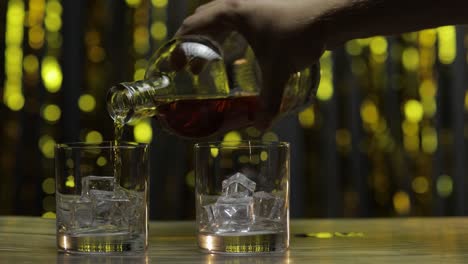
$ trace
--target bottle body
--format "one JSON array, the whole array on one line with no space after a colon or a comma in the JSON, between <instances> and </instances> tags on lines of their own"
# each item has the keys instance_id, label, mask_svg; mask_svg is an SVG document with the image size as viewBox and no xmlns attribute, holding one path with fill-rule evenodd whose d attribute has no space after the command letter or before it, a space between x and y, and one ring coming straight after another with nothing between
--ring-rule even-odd
<instances>
[{"instance_id":1,"label":"bottle body","mask_svg":"<svg viewBox=\"0 0 468 264\"><path fill-rule=\"evenodd\" d=\"M248 45L238 45L233 41L226 41L221 48L214 42L204 37L196 36L189 36L171 41L156 52L151 61L143 80L132 83L122 83L110 89L107 100L109 113L115 122L123 124L145 117L154 117L161 123L163 127L180 136L190 138L202 138L215 134L252 125L256 114L259 110L260 106L261 73L255 59L253 52ZM319 80L319 69L317 65L308 69L291 75L283 94L283 98L277 119L291 112L296 112L313 101L315 93Z\"/></svg>"}]
</instances>

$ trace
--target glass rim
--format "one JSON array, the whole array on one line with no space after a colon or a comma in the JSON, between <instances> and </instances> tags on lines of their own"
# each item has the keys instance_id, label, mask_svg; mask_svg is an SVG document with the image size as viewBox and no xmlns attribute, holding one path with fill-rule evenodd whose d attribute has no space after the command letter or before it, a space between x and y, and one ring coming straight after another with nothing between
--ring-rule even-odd
<instances>
[{"instance_id":1,"label":"glass rim","mask_svg":"<svg viewBox=\"0 0 468 264\"><path fill-rule=\"evenodd\" d=\"M140 149L149 147L149 143L142 143L129 141L125 141L119 142L119 145L115 144L115 141L103 141L101 142L71 142L59 143L55 145L56 150L57 149L112 149L116 148L127 149Z\"/></svg>"},{"instance_id":2,"label":"glass rim","mask_svg":"<svg viewBox=\"0 0 468 264\"><path fill-rule=\"evenodd\" d=\"M287 148L290 146L289 142L281 141L273 141L253 140L239 140L235 141L219 141L203 142L195 143L194 147L195 149L206 148L214 148L212 147L221 148L247 148L272 147L283 148L281 147Z\"/></svg>"}]
</instances>

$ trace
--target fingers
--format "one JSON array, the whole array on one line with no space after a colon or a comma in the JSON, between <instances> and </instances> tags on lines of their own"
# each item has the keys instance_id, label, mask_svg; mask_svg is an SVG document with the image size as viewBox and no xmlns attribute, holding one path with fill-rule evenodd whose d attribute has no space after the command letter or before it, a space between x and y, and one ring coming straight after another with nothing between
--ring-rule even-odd
<instances>
[{"instance_id":1,"label":"fingers","mask_svg":"<svg viewBox=\"0 0 468 264\"><path fill-rule=\"evenodd\" d=\"M275 69L271 66L267 68L263 68L262 75L263 73L263 81L262 88L260 92L260 110L255 118L255 122L258 128L263 129L268 128L271 124L273 120L278 114L280 112L283 95L284 90L288 80L288 76L280 71Z\"/></svg>"},{"instance_id":2,"label":"fingers","mask_svg":"<svg viewBox=\"0 0 468 264\"><path fill-rule=\"evenodd\" d=\"M237 13L239 4L232 4L240 1L236 0L216 0L199 7L194 14L185 19L182 25L176 33L176 36L192 34L194 33L215 35L229 30L235 29L235 24L238 23L237 18Z\"/></svg>"}]
</instances>

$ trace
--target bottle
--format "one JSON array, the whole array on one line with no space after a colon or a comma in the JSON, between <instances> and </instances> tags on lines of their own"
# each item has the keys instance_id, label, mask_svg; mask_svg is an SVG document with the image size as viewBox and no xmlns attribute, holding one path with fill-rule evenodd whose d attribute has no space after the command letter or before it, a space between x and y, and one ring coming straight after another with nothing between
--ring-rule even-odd
<instances>
[{"instance_id":1,"label":"bottle","mask_svg":"<svg viewBox=\"0 0 468 264\"><path fill-rule=\"evenodd\" d=\"M261 86L261 73L252 50L239 35L233 35L224 41L222 47L216 42L204 36L185 36L171 40L157 51L151 59L143 80L118 84L110 89L107 96L107 106L109 114L116 124L126 124L135 120L148 117L155 117L162 125L166 129L179 136L187 138L203 138L219 133L252 125L255 115L259 110L259 97ZM279 112L276 119L292 112L297 112L308 105L313 101L320 77L318 64L291 75L284 91Z\"/></svg>"}]
</instances>

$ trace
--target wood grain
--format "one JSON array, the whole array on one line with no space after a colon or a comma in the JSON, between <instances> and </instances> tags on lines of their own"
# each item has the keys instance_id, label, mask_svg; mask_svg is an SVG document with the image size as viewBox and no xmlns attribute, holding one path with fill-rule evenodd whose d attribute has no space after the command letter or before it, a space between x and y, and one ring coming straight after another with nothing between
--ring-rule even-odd
<instances>
[{"instance_id":1,"label":"wood grain","mask_svg":"<svg viewBox=\"0 0 468 264\"><path fill-rule=\"evenodd\" d=\"M199 251L195 241L195 226L193 222L150 222L150 247L146 254L138 256L65 255L57 252L55 242L55 221L31 217L0 217L0 263L211 263L224 263L228 264L247 263L468 263L468 218L439 218L375 219L307 220L291 220L291 248L286 254L248 257L226 256L206 254Z\"/></svg>"}]
</instances>

